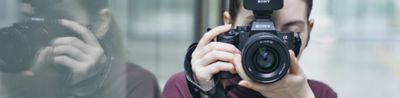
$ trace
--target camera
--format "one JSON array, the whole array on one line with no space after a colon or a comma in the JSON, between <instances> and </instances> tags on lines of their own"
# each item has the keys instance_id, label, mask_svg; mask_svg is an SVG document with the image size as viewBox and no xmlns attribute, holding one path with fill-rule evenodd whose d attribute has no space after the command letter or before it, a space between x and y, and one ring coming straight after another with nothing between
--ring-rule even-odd
<instances>
[{"instance_id":1,"label":"camera","mask_svg":"<svg viewBox=\"0 0 400 98\"><path fill-rule=\"evenodd\" d=\"M238 26L234 29L221 35L217 36L216 41L221 42L232 44L238 48L242 53L242 64L245 74L251 79L256 82L266 84L275 82L283 78L286 74L290 66L290 55L288 50L292 49L296 55L299 53L301 45L301 40L298 32L282 32L276 31L274 23L271 17L274 10L282 9L283 5L283 0L243 0L244 7L249 10L252 10L255 18L250 24L249 26ZM230 78L229 73L225 72L221 72L219 75L223 78Z\"/></svg>"},{"instance_id":2,"label":"camera","mask_svg":"<svg viewBox=\"0 0 400 98\"><path fill-rule=\"evenodd\" d=\"M50 45L51 41L55 38L62 37L66 37L68 36L80 38L76 33L69 29L61 25L58 21L58 19L48 19L42 18L32 17L20 22L16 23L9 27L4 28L0 29L0 71L4 72L15 73L21 72L29 69L33 63L39 50L45 47Z\"/></svg>"}]
</instances>

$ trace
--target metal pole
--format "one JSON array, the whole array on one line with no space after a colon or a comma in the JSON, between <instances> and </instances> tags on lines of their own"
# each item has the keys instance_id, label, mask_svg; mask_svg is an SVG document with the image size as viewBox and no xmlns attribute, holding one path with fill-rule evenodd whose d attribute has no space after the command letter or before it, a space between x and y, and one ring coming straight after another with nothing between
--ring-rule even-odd
<instances>
[{"instance_id":1,"label":"metal pole","mask_svg":"<svg viewBox=\"0 0 400 98\"><path fill-rule=\"evenodd\" d=\"M208 2L210 1L206 0L195 0L194 5L194 23L193 41L195 42L199 41L203 33L205 33L207 30L208 20Z\"/></svg>"}]
</instances>

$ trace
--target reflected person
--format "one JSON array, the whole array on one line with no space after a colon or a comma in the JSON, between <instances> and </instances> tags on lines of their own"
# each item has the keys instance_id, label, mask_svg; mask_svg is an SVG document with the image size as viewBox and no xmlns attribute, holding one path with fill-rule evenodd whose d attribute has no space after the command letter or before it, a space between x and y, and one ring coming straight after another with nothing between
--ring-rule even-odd
<instances>
[{"instance_id":1,"label":"reflected person","mask_svg":"<svg viewBox=\"0 0 400 98\"><path fill-rule=\"evenodd\" d=\"M0 34L1 45L0 64L1 75L0 86L0 98L155 98L159 97L160 93L157 81L153 74L135 64L127 62L124 58L122 37L120 33L109 9L107 0L22 0L23 5L30 5L32 9L29 13L24 13L26 19L21 19L21 21L9 27L1 29Z\"/></svg>"}]
</instances>

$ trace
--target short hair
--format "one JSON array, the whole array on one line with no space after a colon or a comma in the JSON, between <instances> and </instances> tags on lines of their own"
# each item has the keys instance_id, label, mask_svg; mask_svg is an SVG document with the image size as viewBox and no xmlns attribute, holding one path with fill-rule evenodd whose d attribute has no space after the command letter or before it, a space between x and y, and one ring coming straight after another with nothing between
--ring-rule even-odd
<instances>
[{"instance_id":1,"label":"short hair","mask_svg":"<svg viewBox=\"0 0 400 98\"><path fill-rule=\"evenodd\" d=\"M108 8L108 0L80 0L83 7L87 10L89 14L94 15L98 14L97 12L103 8Z\"/></svg>"},{"instance_id":2,"label":"short hair","mask_svg":"<svg viewBox=\"0 0 400 98\"><path fill-rule=\"evenodd\" d=\"M124 58L124 51L123 40L121 34L121 33L118 28L117 24L113 18L112 19L108 32L102 39L104 39L104 41L107 41L109 46L106 47L110 47L111 51L107 51L112 53L111 55L115 57ZM108 8L108 4L109 0L77 0L80 2L78 2L84 9L90 15L101 15L98 13L101 9L105 8ZM24 3L30 4L35 10L35 12L38 11L42 12L43 10L44 14L50 13L53 13L50 11L51 12L46 12L49 10L45 8L53 7L52 4L55 4L60 2L63 0L20 0ZM43 13L36 13L39 14L43 14ZM52 15L54 14L49 14Z\"/></svg>"},{"instance_id":3,"label":"short hair","mask_svg":"<svg viewBox=\"0 0 400 98\"><path fill-rule=\"evenodd\" d=\"M108 0L79 0L79 2L85 10L87 10L88 13L92 15L96 15L99 10L103 8L107 8L108 6ZM29 4L36 10L34 11L45 11L52 8L55 4L64 1L62 0L21 0L21 2Z\"/></svg>"},{"instance_id":4,"label":"short hair","mask_svg":"<svg viewBox=\"0 0 400 98\"><path fill-rule=\"evenodd\" d=\"M231 19L236 19L237 17L237 15L242 3L240 2L243 0L229 0L229 14L231 15ZM311 17L310 16L313 4L313 0L303 0L306 2L307 12L307 18Z\"/></svg>"}]
</instances>

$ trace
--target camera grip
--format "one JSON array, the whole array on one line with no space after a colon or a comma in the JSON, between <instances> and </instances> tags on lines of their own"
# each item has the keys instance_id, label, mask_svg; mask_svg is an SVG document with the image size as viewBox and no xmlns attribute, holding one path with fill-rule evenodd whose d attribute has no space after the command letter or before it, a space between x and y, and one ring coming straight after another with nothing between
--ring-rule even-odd
<instances>
[{"instance_id":1,"label":"camera grip","mask_svg":"<svg viewBox=\"0 0 400 98\"><path fill-rule=\"evenodd\" d=\"M234 75L226 71L223 71L217 74L221 79L229 79L234 77Z\"/></svg>"}]
</instances>

